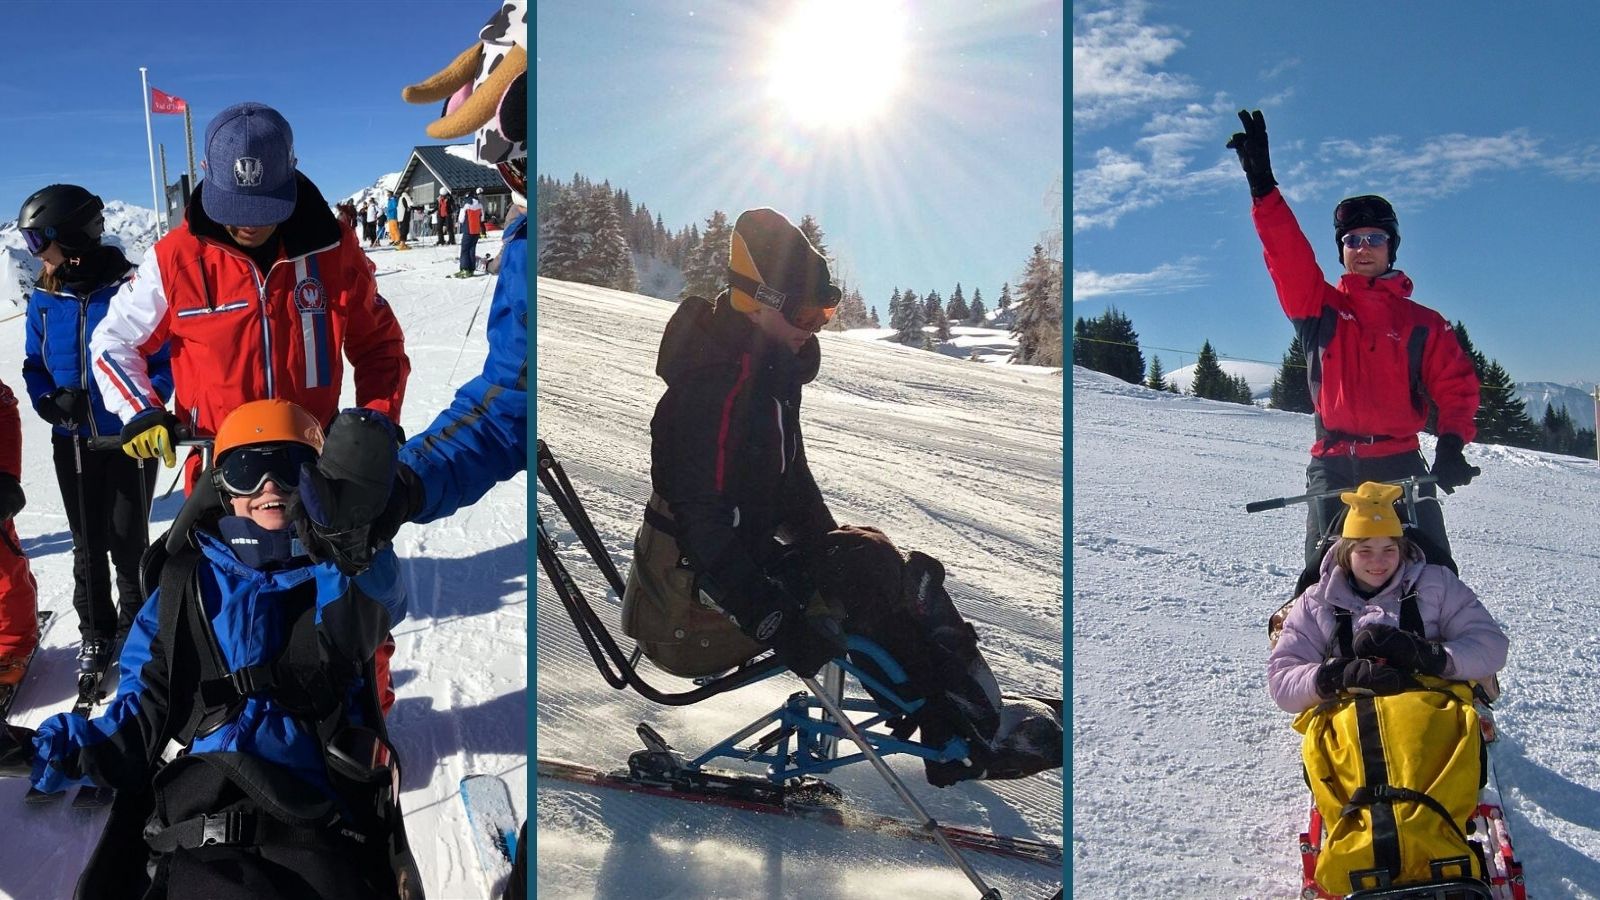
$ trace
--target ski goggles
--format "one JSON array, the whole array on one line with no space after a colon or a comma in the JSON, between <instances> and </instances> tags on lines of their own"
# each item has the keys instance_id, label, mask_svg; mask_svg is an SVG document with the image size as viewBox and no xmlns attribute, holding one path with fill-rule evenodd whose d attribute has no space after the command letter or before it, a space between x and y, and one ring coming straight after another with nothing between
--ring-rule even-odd
<instances>
[{"instance_id":1,"label":"ski goggles","mask_svg":"<svg viewBox=\"0 0 1600 900\"><path fill-rule=\"evenodd\" d=\"M307 445L296 443L282 443L238 448L228 453L218 464L217 472L222 489L235 496L252 496L260 492L268 479L286 490L292 490L298 487L302 465L316 463L318 453Z\"/></svg>"},{"instance_id":2,"label":"ski goggles","mask_svg":"<svg viewBox=\"0 0 1600 900\"><path fill-rule=\"evenodd\" d=\"M43 252L53 240L43 229L24 228L20 230L28 251L32 256L37 256Z\"/></svg>"},{"instance_id":3,"label":"ski goggles","mask_svg":"<svg viewBox=\"0 0 1600 900\"><path fill-rule=\"evenodd\" d=\"M1364 246L1374 248L1386 246L1390 239L1386 232L1379 231L1363 234L1352 233L1344 235L1341 239L1341 243L1345 248L1354 249Z\"/></svg>"},{"instance_id":4,"label":"ski goggles","mask_svg":"<svg viewBox=\"0 0 1600 900\"><path fill-rule=\"evenodd\" d=\"M841 299L841 293L837 286L829 284L816 302L796 296L790 296L776 290L761 282L730 267L728 274L730 286L752 296L762 305L779 311L789 324L800 330L818 332L831 320Z\"/></svg>"}]
</instances>

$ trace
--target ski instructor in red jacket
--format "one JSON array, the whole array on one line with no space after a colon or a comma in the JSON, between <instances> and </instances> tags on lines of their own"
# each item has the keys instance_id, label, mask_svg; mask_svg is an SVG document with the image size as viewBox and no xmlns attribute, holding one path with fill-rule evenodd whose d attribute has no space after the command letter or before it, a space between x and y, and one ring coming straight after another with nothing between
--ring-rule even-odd
<instances>
[{"instance_id":1,"label":"ski instructor in red jacket","mask_svg":"<svg viewBox=\"0 0 1600 900\"><path fill-rule=\"evenodd\" d=\"M1430 405L1437 407L1437 449L1431 472L1448 494L1480 473L1463 458L1463 446L1473 439L1480 396L1477 375L1452 328L1440 314L1411 300L1412 280L1393 266L1400 241L1397 217L1386 199L1371 194L1341 200L1334 212L1335 237L1344 272L1336 285L1325 282L1312 249L1272 176L1263 113L1239 111L1243 127L1226 145L1237 152L1253 195L1253 217L1279 300L1303 345L1317 433L1307 474L1307 493L1350 489L1366 481L1384 481L1429 474L1416 436L1427 423ZM1434 544L1429 561L1454 566L1434 485L1419 489L1418 524L1423 536ZM1316 572L1323 560L1319 540L1341 504L1329 501L1310 505L1304 554L1308 572Z\"/></svg>"},{"instance_id":2,"label":"ski instructor in red jacket","mask_svg":"<svg viewBox=\"0 0 1600 900\"><path fill-rule=\"evenodd\" d=\"M378 291L372 267L352 230L340 224L315 185L297 170L292 129L276 109L248 101L224 109L206 130L206 177L193 191L182 223L156 243L127 285L113 299L90 344L90 356L108 409L123 420L122 447L132 457L175 463L172 429L181 422L210 435L237 406L256 399L284 399L307 409L325 428L341 409L342 356L352 365L356 403L398 421L410 366L400 325ZM168 342L174 386L173 413L165 410L151 386L143 356ZM190 482L198 468L190 457Z\"/></svg>"}]
</instances>

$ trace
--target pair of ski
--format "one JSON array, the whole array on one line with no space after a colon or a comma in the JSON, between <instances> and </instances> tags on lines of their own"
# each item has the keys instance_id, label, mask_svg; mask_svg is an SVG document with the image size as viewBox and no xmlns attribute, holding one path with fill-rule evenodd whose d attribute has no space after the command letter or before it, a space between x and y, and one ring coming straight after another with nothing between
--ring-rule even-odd
<instances>
[{"instance_id":1,"label":"pair of ski","mask_svg":"<svg viewBox=\"0 0 1600 900\"><path fill-rule=\"evenodd\" d=\"M80 674L78 682L78 694L69 713L86 719L90 717L96 705L106 697L104 683L112 662L108 659L107 664L99 670ZM108 807L114 798L114 791L110 786L86 785L79 788L71 803L72 808L82 810L93 810ZM28 804L34 806L52 805L63 797L66 792L47 793L31 787L23 799Z\"/></svg>"},{"instance_id":2,"label":"pair of ski","mask_svg":"<svg viewBox=\"0 0 1600 900\"><path fill-rule=\"evenodd\" d=\"M36 639L33 647L20 665L20 674L9 684L0 685L0 724L9 721L9 714L15 699L30 668L38 647L53 620L53 611L45 610L37 613Z\"/></svg>"},{"instance_id":3,"label":"pair of ski","mask_svg":"<svg viewBox=\"0 0 1600 900\"><path fill-rule=\"evenodd\" d=\"M492 896L502 896L514 871L519 828L509 788L503 779L494 775L477 774L467 776L460 781L459 794L466 811L472 838Z\"/></svg>"},{"instance_id":4,"label":"pair of ski","mask_svg":"<svg viewBox=\"0 0 1600 900\"><path fill-rule=\"evenodd\" d=\"M697 771L695 780L638 778L625 771L607 773L599 769L559 759L540 757L537 763L537 777L576 784L786 816L849 829L858 829L932 843L937 839L919 824L897 818L849 809L830 796L831 791L785 791L758 777L709 769ZM1062 848L1052 843L940 823L937 830L956 847L1060 868L1063 860ZM820 802L809 801L820 796Z\"/></svg>"}]
</instances>

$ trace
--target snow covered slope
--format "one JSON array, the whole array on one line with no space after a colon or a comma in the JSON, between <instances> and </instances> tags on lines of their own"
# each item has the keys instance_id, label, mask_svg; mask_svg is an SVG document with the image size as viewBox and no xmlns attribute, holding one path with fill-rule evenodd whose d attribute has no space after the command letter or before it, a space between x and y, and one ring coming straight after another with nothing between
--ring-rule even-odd
<instances>
[{"instance_id":1,"label":"snow covered slope","mask_svg":"<svg viewBox=\"0 0 1600 900\"><path fill-rule=\"evenodd\" d=\"M1305 825L1309 799L1302 780L1297 733L1265 692L1266 617L1288 597L1299 571L1304 524L1303 508L1245 515L1246 501L1302 493L1311 417L1151 392L1094 372L1073 370L1073 581L1074 894L1078 897L1291 897L1299 888L1297 834ZM1497 713L1502 740L1494 751L1516 847L1527 867L1529 894L1540 898L1600 896L1600 744L1595 713L1600 707L1600 552L1600 518L1595 515L1600 463L1536 452L1471 445L1466 454L1484 475L1444 500L1448 529L1463 575L1511 635L1511 651Z\"/></svg>"},{"instance_id":2,"label":"snow covered slope","mask_svg":"<svg viewBox=\"0 0 1600 900\"><path fill-rule=\"evenodd\" d=\"M839 522L879 525L903 550L920 549L945 561L956 602L973 622L1003 688L1055 694L1062 685L1062 379L1057 369L976 365L935 354L823 334L821 377L804 394L808 458ZM562 898L705 897L853 898L864 897L970 898L973 887L930 846L751 814L539 782L538 894ZM675 305L660 300L543 278L538 285L538 430L567 470L612 554L625 571L649 489L649 419L663 386L653 373L659 336ZM543 575L537 588L537 752L605 768L620 767L638 744L634 724L647 720L679 749L697 753L782 701L800 683L786 675L683 709L664 709L608 687L595 670ZM1017 782L961 785L941 791L926 786L919 765L893 763L938 820L1061 842L1062 784L1058 771ZM975 855L972 863L1010 898L1042 898L1053 892L1061 876L1047 867ZM539 505L563 545L562 555L618 636L617 604L549 502ZM884 814L905 815L886 785L864 764L831 775L855 803ZM676 691L686 684L645 667L655 683Z\"/></svg>"},{"instance_id":3,"label":"snow covered slope","mask_svg":"<svg viewBox=\"0 0 1600 900\"><path fill-rule=\"evenodd\" d=\"M403 803L409 832L430 898L479 898L488 896L456 792L461 776L477 771L505 775L520 808L526 792L527 477L520 476L494 489L475 506L439 523L402 528L397 540L410 594L410 616L394 630L399 647L392 663L398 699L388 722L405 767ZM405 328L412 369L401 422L410 434L421 430L450 403L456 385L480 372L487 348L484 331L493 278L455 279L457 246L396 252L386 247L371 251L381 290ZM30 502L15 522L40 587L40 605L57 613L13 709L12 721L29 727L71 705L77 642L76 619L71 606L71 541L51 461L48 427L23 402L23 484ZM0 809L10 826L0 845L0 897L23 899L69 897L106 814L73 810L67 803L36 809L23 806L24 781L0 779ZM24 322L20 318L0 324L0 375L20 395ZM156 501L153 533L161 533L179 508L181 489ZM498 236L479 244L483 252L498 253ZM348 366L344 398L354 403ZM165 491L173 475L164 471L157 488Z\"/></svg>"}]
</instances>

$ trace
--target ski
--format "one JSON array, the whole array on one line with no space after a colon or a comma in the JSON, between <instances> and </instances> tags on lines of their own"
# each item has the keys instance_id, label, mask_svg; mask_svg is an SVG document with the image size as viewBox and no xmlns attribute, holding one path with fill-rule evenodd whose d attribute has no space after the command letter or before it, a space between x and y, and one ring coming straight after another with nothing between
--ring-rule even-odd
<instances>
[{"instance_id":1,"label":"ski","mask_svg":"<svg viewBox=\"0 0 1600 900\"><path fill-rule=\"evenodd\" d=\"M464 777L460 782L459 793L466 810L472 838L485 873L491 893L498 893L510 876L517 847L518 824L509 788L503 779L495 775L477 774Z\"/></svg>"},{"instance_id":2,"label":"ski","mask_svg":"<svg viewBox=\"0 0 1600 900\"><path fill-rule=\"evenodd\" d=\"M759 777L715 770L701 770L691 784L680 778L639 778L624 772L609 773L569 761L539 757L536 772L538 777L649 795L793 817L851 829L859 829L931 842L935 839L919 825L896 818L849 809L836 802L837 790L824 783L823 802L807 802ZM940 824L937 829L956 847L1058 867L1064 861L1061 847L1048 842L999 835L983 830Z\"/></svg>"},{"instance_id":3,"label":"ski","mask_svg":"<svg viewBox=\"0 0 1600 900\"><path fill-rule=\"evenodd\" d=\"M20 666L21 672L14 682L0 686L0 722L8 721L10 710L23 681L26 677L36 652L53 617L53 611L45 610L37 613L37 638L33 648L23 660Z\"/></svg>"}]
</instances>

